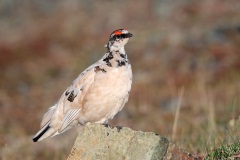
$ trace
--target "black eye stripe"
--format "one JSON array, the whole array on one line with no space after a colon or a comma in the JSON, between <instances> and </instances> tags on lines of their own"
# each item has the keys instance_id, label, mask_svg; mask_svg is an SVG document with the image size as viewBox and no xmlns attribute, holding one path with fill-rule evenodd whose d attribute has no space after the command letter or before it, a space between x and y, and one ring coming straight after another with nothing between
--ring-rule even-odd
<instances>
[{"instance_id":1,"label":"black eye stripe","mask_svg":"<svg viewBox=\"0 0 240 160\"><path fill-rule=\"evenodd\" d=\"M128 33L124 34L118 35L115 35L111 38L116 39L118 38L119 39L123 38L121 39L125 38L129 38L132 37L132 34Z\"/></svg>"}]
</instances>

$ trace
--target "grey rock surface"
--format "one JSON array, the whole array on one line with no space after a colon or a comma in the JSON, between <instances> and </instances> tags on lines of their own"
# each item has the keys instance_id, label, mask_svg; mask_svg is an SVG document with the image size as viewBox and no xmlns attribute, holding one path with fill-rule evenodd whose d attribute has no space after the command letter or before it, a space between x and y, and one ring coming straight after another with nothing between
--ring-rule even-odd
<instances>
[{"instance_id":1,"label":"grey rock surface","mask_svg":"<svg viewBox=\"0 0 240 160\"><path fill-rule=\"evenodd\" d=\"M111 126L106 127L100 124L90 124L85 126L82 132L80 132L77 138L69 156L67 160L158 160L163 159L167 152L169 144L168 140L165 138L150 132L135 131L129 128L125 127L109 127Z\"/></svg>"}]
</instances>

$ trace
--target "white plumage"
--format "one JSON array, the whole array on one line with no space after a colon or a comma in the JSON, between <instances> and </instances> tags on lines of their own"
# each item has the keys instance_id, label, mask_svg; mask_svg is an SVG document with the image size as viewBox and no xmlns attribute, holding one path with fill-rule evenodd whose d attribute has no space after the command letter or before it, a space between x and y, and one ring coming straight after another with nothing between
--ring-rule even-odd
<instances>
[{"instance_id":1,"label":"white plumage","mask_svg":"<svg viewBox=\"0 0 240 160\"><path fill-rule=\"evenodd\" d=\"M125 52L124 46L133 35L126 30L122 29L118 29L111 34L108 44L106 45L108 52L98 61L82 72L71 84L62 95L56 104L49 108L48 112L44 114L41 124L41 129L33 138L34 142L42 140L48 137L52 137L80 124L83 125L88 122L101 123L107 123L108 120L113 118L123 107L128 100L132 82L132 72L130 63Z\"/></svg>"}]
</instances>

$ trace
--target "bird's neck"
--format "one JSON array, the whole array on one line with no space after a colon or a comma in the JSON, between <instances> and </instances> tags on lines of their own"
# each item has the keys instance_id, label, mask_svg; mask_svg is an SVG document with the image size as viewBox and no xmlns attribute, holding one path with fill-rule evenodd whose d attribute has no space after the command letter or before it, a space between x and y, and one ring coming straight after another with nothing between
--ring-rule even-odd
<instances>
[{"instance_id":1,"label":"bird's neck","mask_svg":"<svg viewBox=\"0 0 240 160\"><path fill-rule=\"evenodd\" d=\"M120 47L112 46L108 49L108 53L106 53L105 58L102 60L105 61L108 66L113 67L119 67L124 66L129 63L129 61L127 57L127 55L125 51L124 47Z\"/></svg>"},{"instance_id":2,"label":"bird's neck","mask_svg":"<svg viewBox=\"0 0 240 160\"><path fill-rule=\"evenodd\" d=\"M109 47L108 50L110 52L120 52L125 54L125 51L124 46L118 46L120 45L117 46L113 45Z\"/></svg>"}]
</instances>

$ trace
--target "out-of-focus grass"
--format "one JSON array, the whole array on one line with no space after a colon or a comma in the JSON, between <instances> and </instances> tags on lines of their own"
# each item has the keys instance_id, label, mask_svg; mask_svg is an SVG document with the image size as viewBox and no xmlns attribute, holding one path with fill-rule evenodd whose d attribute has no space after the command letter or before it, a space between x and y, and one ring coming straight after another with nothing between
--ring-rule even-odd
<instances>
[{"instance_id":1,"label":"out-of-focus grass","mask_svg":"<svg viewBox=\"0 0 240 160\"><path fill-rule=\"evenodd\" d=\"M215 134L215 137L212 139L215 140L212 144L207 147L208 151L207 159L239 159L240 157L240 139L239 135L240 125L240 119L237 120L237 121L233 119L233 120L230 121L226 128L225 133L226 134L222 135ZM216 139L217 139L219 143L216 144ZM220 148L219 146L220 143Z\"/></svg>"},{"instance_id":2,"label":"out-of-focus grass","mask_svg":"<svg viewBox=\"0 0 240 160\"><path fill-rule=\"evenodd\" d=\"M232 144L240 134L237 123L233 125L240 114L239 106L240 76L240 34L239 30L240 22L239 0L221 1L214 0L192 1L159 1L155 0L149 1L139 0L141 1L95 1L75 1L61 2L35 1L30 2L4 1L0 2L1 15L0 20L0 81L0 154L2 159L21 159L21 154L27 159L66 159L77 133L72 130L61 136L38 143L31 143L31 137L38 131L40 122L44 113L60 96L66 88L78 74L101 57L105 51L103 45L107 42L109 34L115 29L122 28L128 29L134 36L126 47L127 52L133 68L133 84L129 101L123 110L110 123L114 125L123 125L138 130L157 132L171 140L176 109L179 98L179 89L184 86L184 92L175 133L174 143L190 152L204 156L210 151L226 143Z\"/></svg>"}]
</instances>

